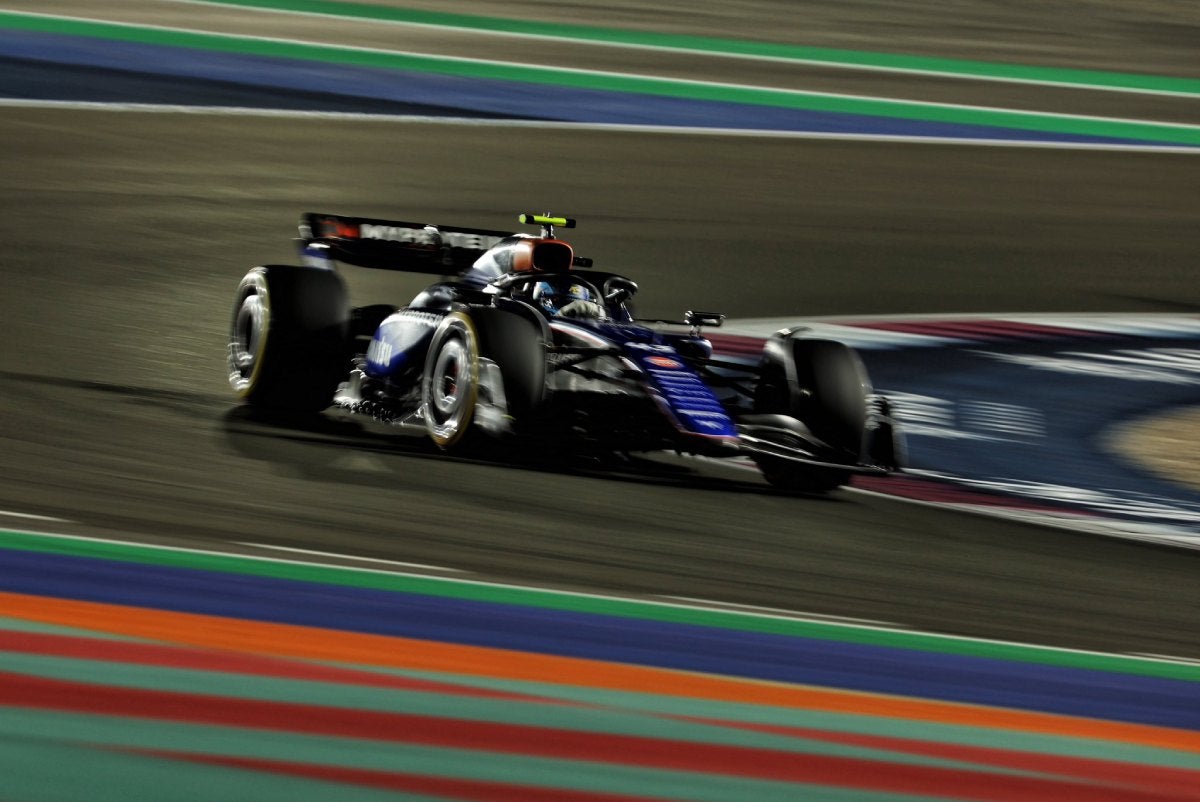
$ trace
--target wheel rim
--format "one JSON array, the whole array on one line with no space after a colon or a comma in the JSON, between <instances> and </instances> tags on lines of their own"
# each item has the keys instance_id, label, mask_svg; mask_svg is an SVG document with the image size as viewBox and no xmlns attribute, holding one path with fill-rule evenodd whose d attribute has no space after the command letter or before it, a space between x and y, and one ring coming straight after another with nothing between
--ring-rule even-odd
<instances>
[{"instance_id":1,"label":"wheel rim","mask_svg":"<svg viewBox=\"0 0 1200 802\"><path fill-rule=\"evenodd\" d=\"M450 447L463 436L470 425L476 401L477 380L473 349L463 333L457 332L443 341L432 361L432 366L425 376L424 394L426 427L431 438L441 447Z\"/></svg>"},{"instance_id":2,"label":"wheel rim","mask_svg":"<svg viewBox=\"0 0 1200 802\"><path fill-rule=\"evenodd\" d=\"M230 383L238 393L247 393L253 385L266 335L267 308L262 296L256 291L251 291L242 300L235 312L231 328L229 347Z\"/></svg>"},{"instance_id":3,"label":"wheel rim","mask_svg":"<svg viewBox=\"0 0 1200 802\"><path fill-rule=\"evenodd\" d=\"M448 422L455 419L461 413L465 396L463 378L463 371L466 354L466 350L461 341L455 339L448 342L439 354L435 366L432 399L435 410L441 420Z\"/></svg>"}]
</instances>

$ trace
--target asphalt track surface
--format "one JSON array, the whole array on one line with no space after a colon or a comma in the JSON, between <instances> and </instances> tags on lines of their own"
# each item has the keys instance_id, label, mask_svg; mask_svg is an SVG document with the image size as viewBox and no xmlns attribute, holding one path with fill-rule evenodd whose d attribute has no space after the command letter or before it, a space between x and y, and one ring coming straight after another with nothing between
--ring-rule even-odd
<instances>
[{"instance_id":1,"label":"asphalt track surface","mask_svg":"<svg viewBox=\"0 0 1200 802\"><path fill-rule=\"evenodd\" d=\"M224 341L232 289L248 266L293 259L289 243L297 213L311 209L501 229L522 209L547 209L581 218L577 249L607 268L626 270L643 284L641 313L652 316L713 307L733 316L997 311L1197 311L1200 302L1193 271L1200 238L1195 222L1200 159L1182 154L992 148L399 122L5 108L0 122L5 291L0 296L0 510L65 519L68 523L4 516L4 525L211 547L248 541L454 568L490 578L634 594L682 596L887 621L931 630L1081 648L1197 657L1199 554L991 520L854 493L798 500L773 493L753 475L668 461L616 471L550 464L504 465L446 458L420 441L334 417L318 425L284 427L253 420L232 405L224 380ZM404 300L422 285L420 277L350 273L357 300Z\"/></svg>"}]
</instances>

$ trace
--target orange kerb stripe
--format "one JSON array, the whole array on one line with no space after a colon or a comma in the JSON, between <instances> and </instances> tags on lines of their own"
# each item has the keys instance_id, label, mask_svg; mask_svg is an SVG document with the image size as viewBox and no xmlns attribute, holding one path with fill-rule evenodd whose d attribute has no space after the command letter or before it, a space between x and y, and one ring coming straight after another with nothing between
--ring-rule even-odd
<instances>
[{"instance_id":1,"label":"orange kerb stripe","mask_svg":"<svg viewBox=\"0 0 1200 802\"><path fill-rule=\"evenodd\" d=\"M1200 733L1178 729L850 691L832 690L750 679L734 678L584 659L283 624L0 592L0 615L177 644L312 660L319 660L411 670L441 672L562 685L900 719L1112 741L1200 753Z\"/></svg>"}]
</instances>

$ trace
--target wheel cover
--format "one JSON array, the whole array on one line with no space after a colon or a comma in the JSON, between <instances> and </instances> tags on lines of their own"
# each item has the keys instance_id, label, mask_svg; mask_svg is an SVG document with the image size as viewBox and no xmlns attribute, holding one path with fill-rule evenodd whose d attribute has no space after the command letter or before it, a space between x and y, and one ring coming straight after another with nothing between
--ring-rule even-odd
<instances>
[{"instance_id":1,"label":"wheel cover","mask_svg":"<svg viewBox=\"0 0 1200 802\"><path fill-rule=\"evenodd\" d=\"M431 359L424 377L423 390L424 417L428 434L437 445L444 448L450 447L465 435L473 420L478 388L478 363L473 330L466 321L456 320L454 326L441 341Z\"/></svg>"},{"instance_id":2,"label":"wheel cover","mask_svg":"<svg viewBox=\"0 0 1200 802\"><path fill-rule=\"evenodd\" d=\"M269 312L265 295L253 287L244 296L235 310L230 330L229 353L230 384L239 395L245 395L253 389L261 363L261 357L266 343Z\"/></svg>"},{"instance_id":3,"label":"wheel cover","mask_svg":"<svg viewBox=\"0 0 1200 802\"><path fill-rule=\"evenodd\" d=\"M466 349L461 340L453 339L446 343L439 353L435 365L431 398L437 416L445 422L455 419L461 414L465 398L465 390L463 381L467 355Z\"/></svg>"}]
</instances>

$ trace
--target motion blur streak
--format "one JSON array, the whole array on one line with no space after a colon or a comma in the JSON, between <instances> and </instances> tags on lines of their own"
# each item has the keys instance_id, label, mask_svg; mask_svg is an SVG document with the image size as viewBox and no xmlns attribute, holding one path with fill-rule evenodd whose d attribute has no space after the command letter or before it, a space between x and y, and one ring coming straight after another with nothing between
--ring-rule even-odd
<instances>
[{"instance_id":1,"label":"motion blur streak","mask_svg":"<svg viewBox=\"0 0 1200 802\"><path fill-rule=\"evenodd\" d=\"M0 53L27 60L50 50L66 65L128 70L155 63L162 74L329 93L338 91L382 101L459 107L469 111L504 116L534 116L578 122L631 123L858 134L865 133L967 139L1176 146L1200 146L1200 125L961 104L922 102L893 97L863 96L724 82L672 79L640 74L465 57L434 56L391 49L352 47L268 37L220 34L199 30L122 24L98 20L0 12L0 30L9 29L15 34L0 38Z\"/></svg>"},{"instance_id":2,"label":"motion blur streak","mask_svg":"<svg viewBox=\"0 0 1200 802\"><path fill-rule=\"evenodd\" d=\"M1187 798L1200 780L1200 738L1194 721L1183 728L1137 722L1174 719L1200 683L1200 668L1127 658L1073 656L1103 670L1021 666L1024 646L991 647L1008 664L929 651L923 636L831 625L828 632L889 641L886 647L749 632L736 625L774 621L742 612L721 626L648 621L636 602L622 602L635 618L540 607L546 594L509 587L507 603L437 601L411 592L372 590L262 577L271 562L222 557L237 574L211 570L212 557L171 553L179 569L116 558L116 554L158 560L161 550L100 547L91 541L37 539L11 532L4 537L0 580L0 736L66 739L74 750L118 752L138 766L174 762L198 782L204 766L254 772L271 789L270 777L456 796L465 799L534 798L586 799L775 797L799 783L815 793L936 794L963 800ZM870 666L915 661L917 675L939 676L919 694L856 691L854 672L839 668L821 682L758 681L778 670L779 649L792 650L787 669L835 664L847 649L880 690L910 686L893 670L880 674ZM1028 669L1048 689L1069 678L1071 693L1094 712L1085 716L1048 713L1057 703L1029 688L1008 688L991 706L943 700L955 673L999 674L966 690L1003 689L1005 678ZM707 664L705 654L749 653L720 672L656 668L663 652L628 653L644 631L668 645L683 669ZM516 643L522 630L553 633L556 617L571 621L577 635L546 637L538 649L472 646L497 630ZM50 752L5 769L18 794L44 782ZM378 634L430 622L440 626L437 640ZM341 623L318 627L293 623L331 611ZM344 570L344 574L386 584L387 576ZM1131 672L1168 671L1173 680L1117 671L1124 664ZM320 614L307 600L341 601ZM268 603L285 597L300 616ZM579 772L580 763L605 766L603 773ZM51 551L26 551L31 542L52 545ZM137 606L95 599L139 598ZM192 612L226 608L229 616Z\"/></svg>"},{"instance_id":3,"label":"motion blur streak","mask_svg":"<svg viewBox=\"0 0 1200 802\"><path fill-rule=\"evenodd\" d=\"M647 597L670 595L888 621L987 641L843 627L819 629L760 615L718 619L651 606L568 602L548 593L451 593L358 571L358 585L276 562L272 573L195 554L173 562L141 552L39 545L6 534L0 554L0 797L16 802L165 800L588 799L802 800L1195 798L1200 764L1196 664L1120 657L1119 651L1198 657L1197 555L847 492L822 500L781 497L745 471L733 478L694 464L633 460L619 472L439 458L422 443L328 416L310 426L280 427L232 408L222 367L231 288L250 265L290 259L296 214L313 207L511 227L514 210L546 207L581 218L578 242L602 266L639 271L641 314L675 319L684 308L720 310L733 318L916 313L1147 312L1193 316L1199 308L1196 147L1134 152L1013 128L1023 147L960 147L932 137L963 134L961 123L615 91L552 82L558 66L582 82L598 74L646 75L656 90L764 87L790 98L913 100L902 113L966 106L1026 110L1051 128L1062 116L1163 122L1151 134L1195 133L1200 113L1192 97L954 78L509 37L151 0L3 0L5 20L43 18L0 28L0 96L20 99L365 112L392 118L294 118L5 106L0 118L6 268L0 302L0 509L57 518L69 533L225 551L233 540L444 566L507 582ZM885 52L1196 81L1195 4L1088 0L1088 4L854 1L655 4L463 1L462 14L848 50ZM407 277L359 272L350 277L354 297L401 304L419 289ZM829 132L828 138L691 136L690 129L728 122ZM417 53L404 71L339 61L363 50ZM561 120L596 117L680 125L676 130L562 126ZM421 122L416 118L520 116L524 128ZM948 346L910 355L925 375L947 374ZM926 134L926 142L860 138L866 126ZM203 31L178 47L151 40L162 27ZM1095 399L1066 393L1053 412L1073 419ZM418 70L469 58L472 77ZM964 334L955 330L887 331L906 340ZM43 15L108 19L65 29ZM444 14L445 0L412 0L404 4Z\"/></svg>"}]
</instances>

